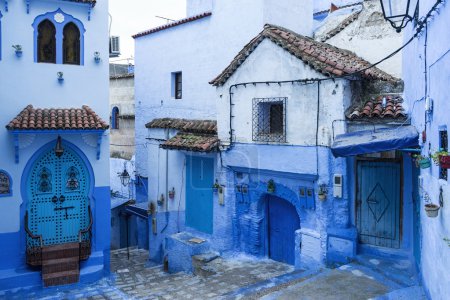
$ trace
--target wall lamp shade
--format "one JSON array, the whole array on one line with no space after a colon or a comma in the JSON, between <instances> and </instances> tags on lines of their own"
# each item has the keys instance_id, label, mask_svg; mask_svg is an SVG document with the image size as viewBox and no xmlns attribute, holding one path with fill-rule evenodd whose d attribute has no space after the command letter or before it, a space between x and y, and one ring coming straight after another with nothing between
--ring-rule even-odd
<instances>
[{"instance_id":1,"label":"wall lamp shade","mask_svg":"<svg viewBox=\"0 0 450 300\"><path fill-rule=\"evenodd\" d=\"M64 149L62 145L62 140L60 136L58 136L56 145L55 150L55 154L58 158L62 156L64 152Z\"/></svg>"},{"instance_id":2,"label":"wall lamp shade","mask_svg":"<svg viewBox=\"0 0 450 300\"><path fill-rule=\"evenodd\" d=\"M130 180L130 176L126 169L124 169L119 175L121 182L123 186L127 186L129 184Z\"/></svg>"},{"instance_id":3,"label":"wall lamp shade","mask_svg":"<svg viewBox=\"0 0 450 300\"><path fill-rule=\"evenodd\" d=\"M415 13L418 6L419 0L380 0L383 13L385 19L390 22L393 28L394 27L398 33L404 28L405 28L408 23L414 19Z\"/></svg>"}]
</instances>

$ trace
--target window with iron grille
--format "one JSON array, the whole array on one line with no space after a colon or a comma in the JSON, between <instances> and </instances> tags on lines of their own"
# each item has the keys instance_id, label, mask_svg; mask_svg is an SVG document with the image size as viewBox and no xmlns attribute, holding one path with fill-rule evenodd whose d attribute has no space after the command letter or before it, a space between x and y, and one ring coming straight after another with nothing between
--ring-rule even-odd
<instances>
[{"instance_id":1,"label":"window with iron grille","mask_svg":"<svg viewBox=\"0 0 450 300\"><path fill-rule=\"evenodd\" d=\"M252 115L253 121L253 128L252 137L253 141L268 142L275 142L282 143L286 142L286 105L287 97L276 97L274 98L254 98L253 101Z\"/></svg>"},{"instance_id":2,"label":"window with iron grille","mask_svg":"<svg viewBox=\"0 0 450 300\"><path fill-rule=\"evenodd\" d=\"M440 130L439 132L440 146L440 150L443 151L447 151L448 153L448 135L447 130ZM448 174L447 169L443 168L440 168L439 171L439 178L442 179L447 180L448 176Z\"/></svg>"}]
</instances>

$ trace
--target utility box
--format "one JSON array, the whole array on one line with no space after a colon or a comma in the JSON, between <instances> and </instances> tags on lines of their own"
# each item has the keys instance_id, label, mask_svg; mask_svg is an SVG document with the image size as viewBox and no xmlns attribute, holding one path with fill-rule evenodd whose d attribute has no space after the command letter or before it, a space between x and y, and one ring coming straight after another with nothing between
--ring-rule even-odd
<instances>
[{"instance_id":1,"label":"utility box","mask_svg":"<svg viewBox=\"0 0 450 300\"><path fill-rule=\"evenodd\" d=\"M335 174L333 180L333 197L338 198L342 198L343 182L343 178L342 174Z\"/></svg>"}]
</instances>

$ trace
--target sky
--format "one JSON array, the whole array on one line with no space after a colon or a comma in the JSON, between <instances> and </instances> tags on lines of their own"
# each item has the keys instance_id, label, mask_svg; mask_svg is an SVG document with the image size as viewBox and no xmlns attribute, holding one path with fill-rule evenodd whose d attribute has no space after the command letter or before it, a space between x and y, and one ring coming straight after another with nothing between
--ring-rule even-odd
<instances>
[{"instance_id":1,"label":"sky","mask_svg":"<svg viewBox=\"0 0 450 300\"><path fill-rule=\"evenodd\" d=\"M120 36L121 57L110 59L111 62L123 63L127 63L127 59L134 57L134 40L131 36L137 33L157 26L166 24L167 21L154 16L159 16L175 20L184 18L186 14L186 0L109 0L109 10L112 21L111 24L110 35Z\"/></svg>"}]
</instances>

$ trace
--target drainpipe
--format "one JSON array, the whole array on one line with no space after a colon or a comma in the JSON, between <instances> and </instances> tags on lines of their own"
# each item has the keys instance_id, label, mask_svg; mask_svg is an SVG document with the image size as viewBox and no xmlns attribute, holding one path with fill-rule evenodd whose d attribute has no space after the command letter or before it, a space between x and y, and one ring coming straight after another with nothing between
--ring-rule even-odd
<instances>
[{"instance_id":1,"label":"drainpipe","mask_svg":"<svg viewBox=\"0 0 450 300\"><path fill-rule=\"evenodd\" d=\"M165 208L166 214L168 211L168 194L169 190L168 179L168 175L169 157L169 151L170 150L166 149L166 164L165 177L166 175L165 182L165 186L166 184L165 191ZM169 138L169 130L167 127L166 132L166 140L170 139Z\"/></svg>"}]
</instances>

